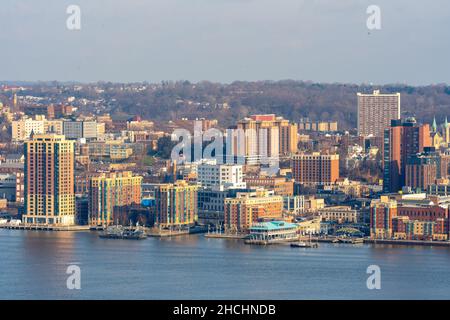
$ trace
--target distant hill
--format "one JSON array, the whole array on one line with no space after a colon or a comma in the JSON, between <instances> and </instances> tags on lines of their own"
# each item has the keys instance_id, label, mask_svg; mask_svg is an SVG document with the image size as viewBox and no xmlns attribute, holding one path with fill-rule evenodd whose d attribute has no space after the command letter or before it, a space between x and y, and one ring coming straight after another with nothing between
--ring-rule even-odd
<instances>
[{"instance_id":1,"label":"distant hill","mask_svg":"<svg viewBox=\"0 0 450 320\"><path fill-rule=\"evenodd\" d=\"M401 92L402 116L415 116L421 122L431 122L435 115L438 123L442 123L446 115L450 118L450 86L442 84L416 87L398 84L380 86L348 84L326 84L289 80L279 81L237 82L226 84L207 82L192 83L188 81L166 82L155 84L142 83L122 84L105 82L92 84L44 83L35 83L29 91L22 93L43 96L51 96L52 102L70 96L99 101L107 106L107 112L120 114L139 115L145 118L160 120L201 117L218 119L221 125L226 126L235 124L236 120L255 113L274 113L297 122L302 117L308 117L312 120L338 120L342 129L356 128L357 92L370 93L377 88L383 93Z\"/></svg>"},{"instance_id":2,"label":"distant hill","mask_svg":"<svg viewBox=\"0 0 450 320\"><path fill-rule=\"evenodd\" d=\"M308 117L312 120L338 120L342 129L350 129L356 127L357 122L356 118L357 106L356 92L370 93L377 88L384 93L401 92L402 116L416 116L419 121L430 123L435 115L438 123L442 123L446 115L450 118L450 87L445 85L435 85L423 87L415 87L403 85L372 86L368 85L336 84L325 84L294 81L281 81L275 82L263 81L261 82L236 82L228 85L204 82L194 84L187 82L181 82L169 83L157 89L144 91L136 95L132 94L116 97L121 111L158 119L169 119L185 117L203 117L216 118L225 125L232 125L239 119L250 114L261 113L274 113L297 122L302 117Z\"/></svg>"}]
</instances>

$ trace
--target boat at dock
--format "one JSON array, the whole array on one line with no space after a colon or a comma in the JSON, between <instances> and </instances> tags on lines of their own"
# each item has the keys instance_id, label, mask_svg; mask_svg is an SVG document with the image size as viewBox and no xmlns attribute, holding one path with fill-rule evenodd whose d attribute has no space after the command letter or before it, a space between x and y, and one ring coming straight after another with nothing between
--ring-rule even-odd
<instances>
[{"instance_id":1,"label":"boat at dock","mask_svg":"<svg viewBox=\"0 0 450 320\"><path fill-rule=\"evenodd\" d=\"M116 226L111 226L107 228L104 232L99 235L100 238L111 239L120 239L139 240L146 239L147 235L143 229L139 227L134 228L128 227L124 227L120 225L114 225Z\"/></svg>"},{"instance_id":2,"label":"boat at dock","mask_svg":"<svg viewBox=\"0 0 450 320\"><path fill-rule=\"evenodd\" d=\"M316 243L314 243L308 242L310 243L304 242L295 242L290 244L291 247L306 248L317 248L320 246Z\"/></svg>"},{"instance_id":3,"label":"boat at dock","mask_svg":"<svg viewBox=\"0 0 450 320\"><path fill-rule=\"evenodd\" d=\"M309 241L307 242L302 241L294 242L290 244L291 247L306 248L318 248L319 246L317 242L314 242L313 244L311 235L310 233L309 237Z\"/></svg>"}]
</instances>

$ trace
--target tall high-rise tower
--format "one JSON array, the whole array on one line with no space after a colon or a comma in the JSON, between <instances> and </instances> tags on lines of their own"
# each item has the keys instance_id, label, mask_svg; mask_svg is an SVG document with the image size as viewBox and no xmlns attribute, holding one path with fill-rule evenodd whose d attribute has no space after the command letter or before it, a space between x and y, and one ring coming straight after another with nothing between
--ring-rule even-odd
<instances>
[{"instance_id":1,"label":"tall high-rise tower","mask_svg":"<svg viewBox=\"0 0 450 320\"><path fill-rule=\"evenodd\" d=\"M408 160L417 154L423 152L425 147L431 147L430 128L429 124L418 124L414 118L409 118L403 121L399 120L393 120L391 126L385 130L384 143L384 169L383 192L398 192L405 185L406 171L406 167Z\"/></svg>"},{"instance_id":2,"label":"tall high-rise tower","mask_svg":"<svg viewBox=\"0 0 450 320\"><path fill-rule=\"evenodd\" d=\"M384 130L390 126L391 120L400 119L400 93L390 94L381 94L379 90L375 90L372 94L367 94L357 93L358 103L358 135L367 136L371 135L375 137L383 137Z\"/></svg>"},{"instance_id":3,"label":"tall high-rise tower","mask_svg":"<svg viewBox=\"0 0 450 320\"><path fill-rule=\"evenodd\" d=\"M38 135L32 135L28 141L24 143L25 165L25 213L23 217L23 223L57 225L71 225L75 224L75 202L74 179L74 142L66 140L63 135L49 134L40 134Z\"/></svg>"}]
</instances>

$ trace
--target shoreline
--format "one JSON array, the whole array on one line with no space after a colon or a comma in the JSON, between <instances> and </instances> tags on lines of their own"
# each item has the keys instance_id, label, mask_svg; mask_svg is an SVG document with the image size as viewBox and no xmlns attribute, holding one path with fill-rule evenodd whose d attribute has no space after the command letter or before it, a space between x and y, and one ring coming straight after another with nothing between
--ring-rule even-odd
<instances>
[{"instance_id":1,"label":"shoreline","mask_svg":"<svg viewBox=\"0 0 450 320\"><path fill-rule=\"evenodd\" d=\"M150 238L165 238L184 235L190 235L203 234L203 237L210 239L241 240L245 239L246 235L238 234L210 233L204 232L204 230L191 230L195 232L190 232L186 230L181 231L177 231L157 233L153 232L147 233ZM18 225L20 226L12 225L0 225L0 229L30 231L42 231L49 232L47 231L60 232L98 232L98 230L93 230L88 226L82 226L60 227L56 226ZM426 246L430 247L434 246L443 247L450 247L450 241L442 241L434 240L436 241L418 240L400 240L378 239L374 239L364 238L363 242L364 244L375 245L379 244L388 245L415 246ZM333 238L311 238L312 242L323 243L333 243ZM275 244L280 244L281 243L273 243Z\"/></svg>"}]
</instances>

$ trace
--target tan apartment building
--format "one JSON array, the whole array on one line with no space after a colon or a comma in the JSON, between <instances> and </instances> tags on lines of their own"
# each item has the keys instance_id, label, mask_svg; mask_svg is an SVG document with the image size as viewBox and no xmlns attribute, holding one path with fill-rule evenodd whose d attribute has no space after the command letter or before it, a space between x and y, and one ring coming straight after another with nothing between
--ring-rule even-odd
<instances>
[{"instance_id":1,"label":"tan apartment building","mask_svg":"<svg viewBox=\"0 0 450 320\"><path fill-rule=\"evenodd\" d=\"M281 219L283 210L283 197L275 195L272 192L263 189L253 192L237 193L236 198L225 198L224 203L224 223L226 231L233 232L247 232L251 225L261 219Z\"/></svg>"},{"instance_id":2,"label":"tan apartment building","mask_svg":"<svg viewBox=\"0 0 450 320\"><path fill-rule=\"evenodd\" d=\"M245 155L249 163L254 162L258 160L258 156L263 155L270 157L276 157L291 154L297 152L297 133L298 129L297 124L291 124L288 120L278 117L274 114L265 114L263 115L253 115L238 122L237 129L241 129L245 134ZM234 146L235 153L237 153L237 149L240 146Z\"/></svg>"},{"instance_id":3,"label":"tan apartment building","mask_svg":"<svg viewBox=\"0 0 450 320\"><path fill-rule=\"evenodd\" d=\"M65 139L63 135L49 134L43 134L39 135L33 135L30 140L25 142L24 146L25 162L25 213L23 217L23 222L33 224L62 225L73 225L75 221L74 156L74 143Z\"/></svg>"},{"instance_id":4,"label":"tan apartment building","mask_svg":"<svg viewBox=\"0 0 450 320\"><path fill-rule=\"evenodd\" d=\"M331 155L327 155L318 153L312 153L310 154L297 154L292 156L291 161L291 168L295 181L307 185L330 185L335 183L339 178L339 155L335 154Z\"/></svg>"}]
</instances>

